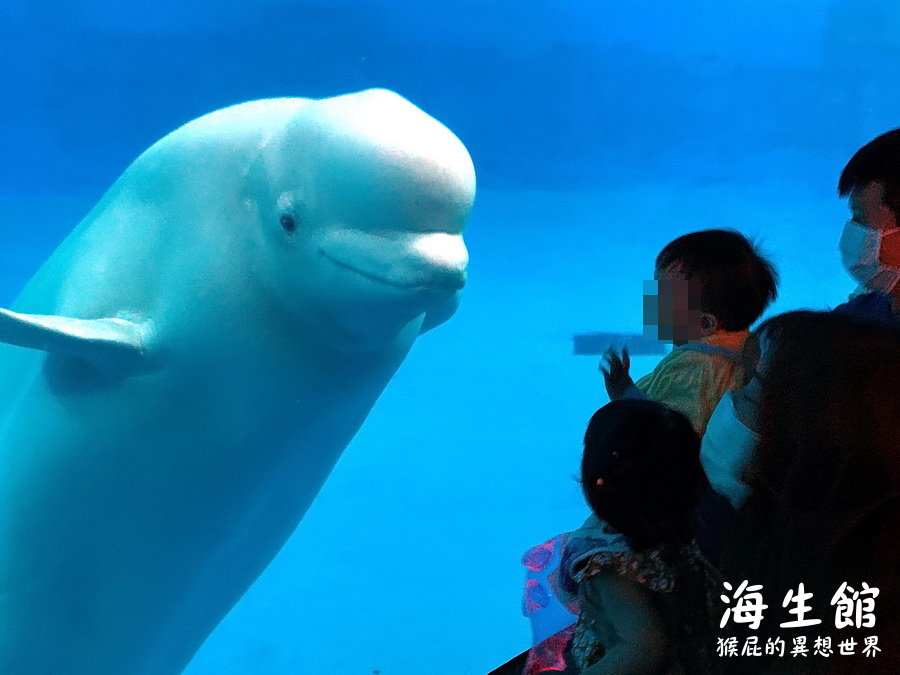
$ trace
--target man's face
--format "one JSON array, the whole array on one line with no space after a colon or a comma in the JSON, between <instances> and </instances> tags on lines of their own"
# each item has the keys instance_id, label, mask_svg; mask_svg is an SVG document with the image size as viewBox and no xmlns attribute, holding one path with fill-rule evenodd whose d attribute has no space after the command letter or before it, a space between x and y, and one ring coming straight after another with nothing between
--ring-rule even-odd
<instances>
[{"instance_id":1,"label":"man's face","mask_svg":"<svg viewBox=\"0 0 900 675\"><path fill-rule=\"evenodd\" d=\"M877 182L870 182L864 186L856 188L850 193L848 206L851 212L853 221L863 226L878 230L895 230L883 237L879 257L882 264L896 268L900 268L900 230L896 230L898 226L896 214L884 203L884 186Z\"/></svg>"},{"instance_id":2,"label":"man's face","mask_svg":"<svg viewBox=\"0 0 900 675\"><path fill-rule=\"evenodd\" d=\"M701 336L700 283L695 280L688 280L674 268L663 270L656 270L653 281L645 282L643 309L644 307L645 338L672 341L677 345L690 341L699 341Z\"/></svg>"}]
</instances>

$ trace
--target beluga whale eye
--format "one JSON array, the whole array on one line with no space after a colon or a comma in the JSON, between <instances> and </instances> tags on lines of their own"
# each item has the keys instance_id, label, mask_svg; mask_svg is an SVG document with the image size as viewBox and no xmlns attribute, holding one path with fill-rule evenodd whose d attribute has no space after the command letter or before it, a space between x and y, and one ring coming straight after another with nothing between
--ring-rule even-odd
<instances>
[{"instance_id":1,"label":"beluga whale eye","mask_svg":"<svg viewBox=\"0 0 900 675\"><path fill-rule=\"evenodd\" d=\"M286 232L291 233L296 232L298 226L295 217L289 214L283 214L280 218L280 223L282 227Z\"/></svg>"}]
</instances>

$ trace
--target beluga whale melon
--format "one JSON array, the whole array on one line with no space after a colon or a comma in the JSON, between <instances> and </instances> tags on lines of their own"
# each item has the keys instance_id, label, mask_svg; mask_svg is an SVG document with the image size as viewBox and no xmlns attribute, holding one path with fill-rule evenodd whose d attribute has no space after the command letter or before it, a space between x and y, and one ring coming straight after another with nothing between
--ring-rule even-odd
<instances>
[{"instance_id":1,"label":"beluga whale melon","mask_svg":"<svg viewBox=\"0 0 900 675\"><path fill-rule=\"evenodd\" d=\"M475 176L469 153L447 128L399 95L385 90L370 90L326 99L274 98L236 105L196 119L158 141L135 161L38 271L11 308L0 310L0 673L120 675L177 673L281 548L418 336L452 316L465 281L468 255L461 235L475 196Z\"/></svg>"}]
</instances>

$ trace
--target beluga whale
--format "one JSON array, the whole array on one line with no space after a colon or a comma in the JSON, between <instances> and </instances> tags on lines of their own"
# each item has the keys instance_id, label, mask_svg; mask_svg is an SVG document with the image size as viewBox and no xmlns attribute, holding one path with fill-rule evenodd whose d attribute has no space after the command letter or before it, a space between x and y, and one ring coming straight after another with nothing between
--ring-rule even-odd
<instances>
[{"instance_id":1,"label":"beluga whale","mask_svg":"<svg viewBox=\"0 0 900 675\"><path fill-rule=\"evenodd\" d=\"M162 138L134 161L35 274L12 306L0 311L0 673L114 675L178 673L285 543L418 336L452 317L466 279L468 254L462 235L476 193L473 163L463 143L446 127L395 92L374 89L323 99L281 98L242 103L202 116Z\"/></svg>"}]
</instances>

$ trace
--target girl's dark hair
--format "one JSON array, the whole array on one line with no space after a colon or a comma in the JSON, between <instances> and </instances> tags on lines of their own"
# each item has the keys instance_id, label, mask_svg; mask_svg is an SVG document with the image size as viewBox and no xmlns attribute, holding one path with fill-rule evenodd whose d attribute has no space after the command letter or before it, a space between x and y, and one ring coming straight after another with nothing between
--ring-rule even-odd
<instances>
[{"instance_id":1,"label":"girl's dark hair","mask_svg":"<svg viewBox=\"0 0 900 675\"><path fill-rule=\"evenodd\" d=\"M684 543L692 537L693 508L706 486L706 481L699 459L700 439L685 416L658 403L647 400L620 399L609 403L594 414L586 430L581 471L582 488L588 505L598 517L626 536L633 549L639 551L656 545Z\"/></svg>"},{"instance_id":2,"label":"girl's dark hair","mask_svg":"<svg viewBox=\"0 0 900 675\"><path fill-rule=\"evenodd\" d=\"M833 313L802 311L780 315L765 322L755 331L764 338L766 359L758 423L760 437L754 458L743 476L752 494L739 512L733 538L724 555L726 575L732 582L762 584L768 605L778 607L788 591L801 584L814 595L809 604L824 624L834 611L829 602L844 580L858 591L862 582L881 588L876 604L880 642L896 645L900 626L889 617L900 616L900 557L897 533L900 529L900 328ZM779 624L773 617L767 624L771 630ZM845 658L842 668L852 668Z\"/></svg>"},{"instance_id":3,"label":"girl's dark hair","mask_svg":"<svg viewBox=\"0 0 900 675\"><path fill-rule=\"evenodd\" d=\"M760 254L751 242L738 231L727 229L712 229L686 234L667 244L656 258L656 270L664 270L674 266L688 279L699 281L701 310L715 316L721 329L729 331L745 330L759 318L765 309L777 296L778 275L772 263Z\"/></svg>"}]
</instances>

